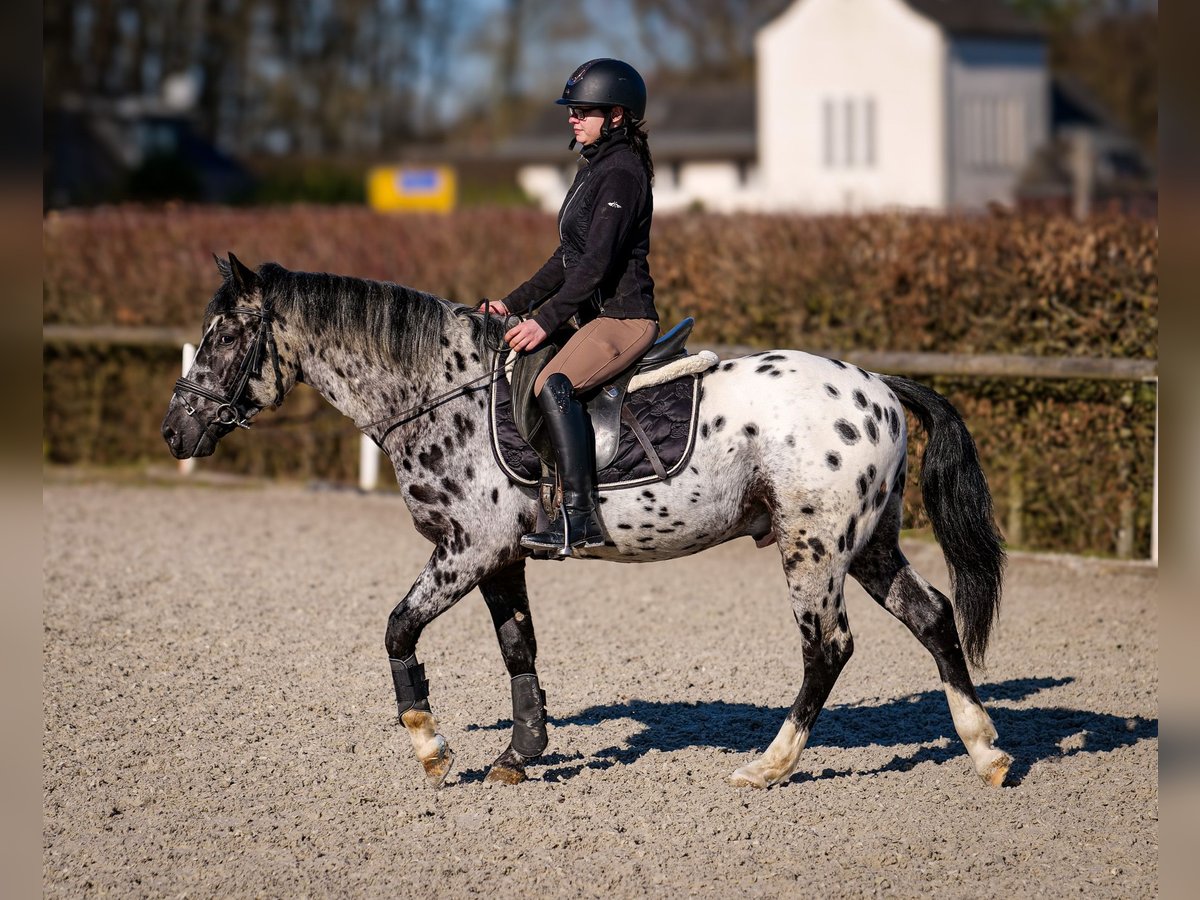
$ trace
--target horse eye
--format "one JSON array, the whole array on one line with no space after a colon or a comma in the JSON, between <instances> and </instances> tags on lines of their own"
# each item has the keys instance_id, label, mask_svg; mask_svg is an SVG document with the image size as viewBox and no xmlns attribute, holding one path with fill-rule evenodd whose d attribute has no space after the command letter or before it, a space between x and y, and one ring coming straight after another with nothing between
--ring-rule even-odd
<instances>
[{"instance_id":1,"label":"horse eye","mask_svg":"<svg viewBox=\"0 0 1200 900\"><path fill-rule=\"evenodd\" d=\"M232 345L234 342L234 336L226 334L222 334L218 336L218 340L219 344L226 346Z\"/></svg>"}]
</instances>

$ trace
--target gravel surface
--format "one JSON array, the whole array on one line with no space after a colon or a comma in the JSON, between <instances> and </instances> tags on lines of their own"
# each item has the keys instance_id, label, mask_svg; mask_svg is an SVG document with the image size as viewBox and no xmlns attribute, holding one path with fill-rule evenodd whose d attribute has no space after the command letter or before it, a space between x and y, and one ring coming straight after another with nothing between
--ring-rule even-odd
<instances>
[{"instance_id":1,"label":"gravel surface","mask_svg":"<svg viewBox=\"0 0 1200 900\"><path fill-rule=\"evenodd\" d=\"M524 785L484 784L486 768L508 741L509 687L483 599L475 591L426 630L421 646L436 714L458 760L442 791L428 787L397 720L383 640L387 616L429 554L398 497L280 487L207 488L52 481L44 488L44 893L50 897L119 896L657 896L898 895L1147 897L1158 893L1158 696L1156 571L1140 565L1018 555L1009 564L1004 611L978 689L1015 764L1006 788L987 789L975 775L953 728L932 660L904 628L848 581L847 600L856 646L790 782L765 793L729 787L726 776L761 752L775 735L802 679L799 635L788 607L778 553L741 540L684 560L637 566L590 562L532 563L528 578L551 722L550 748ZM946 571L937 546L913 540L904 546L913 562L945 591Z\"/></svg>"}]
</instances>

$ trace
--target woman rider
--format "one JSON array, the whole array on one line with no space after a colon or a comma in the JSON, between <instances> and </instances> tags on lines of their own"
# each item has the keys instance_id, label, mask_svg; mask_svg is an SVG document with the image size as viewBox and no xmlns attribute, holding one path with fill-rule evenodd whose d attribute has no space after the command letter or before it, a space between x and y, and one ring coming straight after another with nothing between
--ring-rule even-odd
<instances>
[{"instance_id":1,"label":"woman rider","mask_svg":"<svg viewBox=\"0 0 1200 900\"><path fill-rule=\"evenodd\" d=\"M596 493L592 442L584 410L575 396L607 382L637 360L658 337L658 320L647 259L652 215L652 161L642 126L647 88L635 68L616 59L595 59L580 66L570 77L557 104L567 106L574 137L569 147L581 146L582 163L558 214L560 246L530 279L490 307L494 313L523 315L540 302L531 316L504 334L514 351L533 351L574 315L581 326L542 371L533 385L555 453L565 515L558 516L546 530L523 536L521 546L569 555L570 548L601 546L605 536L595 518Z\"/></svg>"}]
</instances>

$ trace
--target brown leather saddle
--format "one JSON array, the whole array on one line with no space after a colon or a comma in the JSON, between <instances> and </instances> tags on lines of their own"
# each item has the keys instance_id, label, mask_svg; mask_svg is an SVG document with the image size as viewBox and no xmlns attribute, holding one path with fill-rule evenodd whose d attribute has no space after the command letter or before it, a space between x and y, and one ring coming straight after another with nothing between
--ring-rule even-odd
<instances>
[{"instance_id":1,"label":"brown leather saddle","mask_svg":"<svg viewBox=\"0 0 1200 900\"><path fill-rule=\"evenodd\" d=\"M635 376L664 366L688 355L685 345L695 323L689 316L656 340L641 358L610 383L587 391L578 397L588 414L594 435L596 470L603 470L612 462L617 452L622 421L635 436L660 477L666 477L665 470L650 440L626 404L629 385ZM542 414L533 392L533 386L538 375L570 337L571 331L559 331L537 351L519 356L509 377L513 418L520 436L535 450L542 462L544 473L554 471L554 451L543 424Z\"/></svg>"}]
</instances>

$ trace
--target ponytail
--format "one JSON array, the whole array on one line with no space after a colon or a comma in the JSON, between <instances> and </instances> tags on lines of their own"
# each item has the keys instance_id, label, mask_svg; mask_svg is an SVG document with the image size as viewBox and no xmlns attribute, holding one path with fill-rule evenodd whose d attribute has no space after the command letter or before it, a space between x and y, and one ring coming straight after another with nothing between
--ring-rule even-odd
<instances>
[{"instance_id":1,"label":"ponytail","mask_svg":"<svg viewBox=\"0 0 1200 900\"><path fill-rule=\"evenodd\" d=\"M653 184L654 174L654 167L650 149L648 145L648 137L640 122L628 120L625 126L631 148L641 161L646 169L649 180Z\"/></svg>"}]
</instances>

